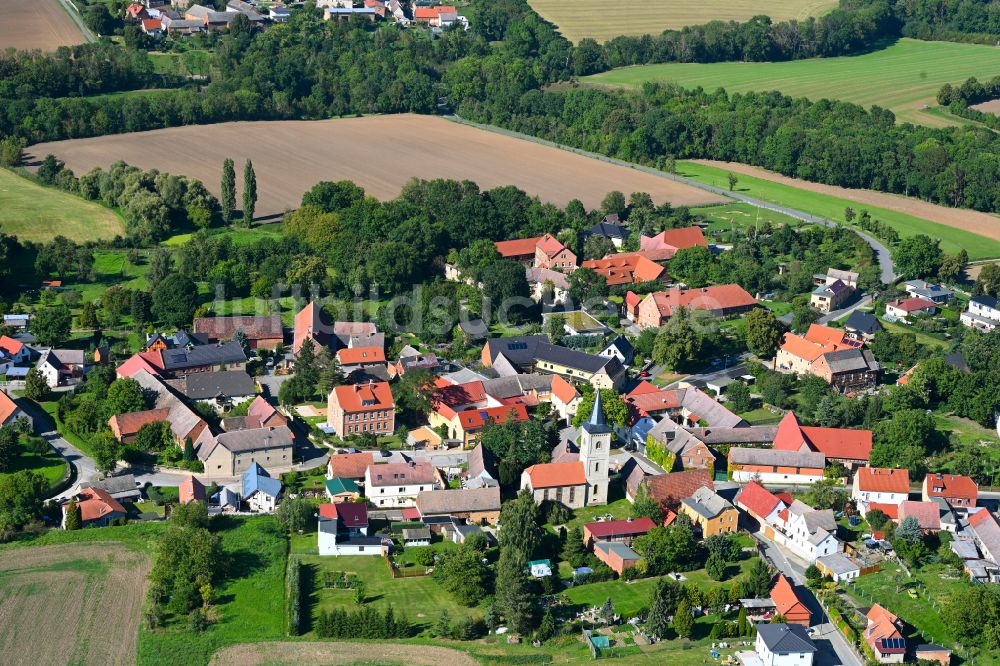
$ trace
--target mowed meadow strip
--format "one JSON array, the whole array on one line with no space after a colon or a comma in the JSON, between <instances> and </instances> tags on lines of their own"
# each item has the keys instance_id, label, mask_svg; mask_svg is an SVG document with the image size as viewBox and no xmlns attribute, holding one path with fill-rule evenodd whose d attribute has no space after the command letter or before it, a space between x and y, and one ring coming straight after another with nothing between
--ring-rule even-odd
<instances>
[{"instance_id":1,"label":"mowed meadow strip","mask_svg":"<svg viewBox=\"0 0 1000 666\"><path fill-rule=\"evenodd\" d=\"M10 47L20 50L34 50L53 51L62 46L69 46L84 43L84 36L58 0L3 0L0 4L0 52Z\"/></svg>"},{"instance_id":2,"label":"mowed meadow strip","mask_svg":"<svg viewBox=\"0 0 1000 666\"><path fill-rule=\"evenodd\" d=\"M61 235L81 243L92 240L109 240L124 233L124 227L121 219L113 210L52 187L45 187L6 169L0 168L0 230L24 241L46 242L57 235Z\"/></svg>"},{"instance_id":3,"label":"mowed meadow strip","mask_svg":"<svg viewBox=\"0 0 1000 666\"><path fill-rule=\"evenodd\" d=\"M868 210L873 218L881 220L896 230L903 237L922 233L941 241L941 248L951 254L965 248L972 260L1000 257L1000 216L968 209L946 207L914 198L870 190L846 188L787 177L761 168L743 164L708 160L680 161L677 166L678 174L717 187L726 187L729 172L738 176L736 192L843 223L845 207L852 207L857 211Z\"/></svg>"},{"instance_id":4,"label":"mowed meadow strip","mask_svg":"<svg viewBox=\"0 0 1000 666\"><path fill-rule=\"evenodd\" d=\"M678 29L691 25L698 25L713 21L744 21L758 15L768 15L775 22L791 19L801 19L822 14L838 6L836 0L784 0L780 2L768 2L761 0L624 0L612 3L602 0L528 0L531 7L544 18L557 26L560 33L575 43L587 37L603 42L620 35L658 34L667 29Z\"/></svg>"},{"instance_id":5,"label":"mowed meadow strip","mask_svg":"<svg viewBox=\"0 0 1000 666\"><path fill-rule=\"evenodd\" d=\"M651 174L493 132L454 123L438 117L406 114L314 121L259 121L183 127L38 144L27 149L29 161L38 161L52 152L79 175L96 166L106 168L118 159L144 169L153 169L199 179L218 196L223 160L230 156L240 167L248 157L253 160L258 186L257 217L273 217L299 205L302 194L319 181L352 180L378 199L394 199L411 178L468 180L478 183L483 190L512 184L545 201L563 206L576 197L589 208L597 208L608 191L648 192L656 203L693 206L720 202L722 197Z\"/></svg>"},{"instance_id":6,"label":"mowed meadow strip","mask_svg":"<svg viewBox=\"0 0 1000 666\"><path fill-rule=\"evenodd\" d=\"M686 88L702 87L710 92L723 87L729 92L766 91L776 90L793 97L805 97L814 101L825 98L854 103L867 107L875 105L894 111L898 120L933 126L952 124L960 121L929 113L923 108L937 106L936 95L943 83L960 84L969 77L990 78L1000 72L1000 48L981 45L901 39L886 48L855 56L808 59L784 62L749 63L741 62L711 63L671 63L620 68L583 78L583 82L605 85L636 87L647 81L674 82Z\"/></svg>"}]
</instances>

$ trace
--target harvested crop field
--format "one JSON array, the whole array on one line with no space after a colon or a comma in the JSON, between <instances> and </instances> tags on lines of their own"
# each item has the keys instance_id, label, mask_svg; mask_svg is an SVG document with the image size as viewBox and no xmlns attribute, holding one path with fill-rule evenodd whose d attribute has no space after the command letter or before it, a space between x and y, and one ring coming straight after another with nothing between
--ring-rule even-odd
<instances>
[{"instance_id":1,"label":"harvested crop field","mask_svg":"<svg viewBox=\"0 0 1000 666\"><path fill-rule=\"evenodd\" d=\"M235 645L219 651L211 662L212 666L247 666L309 663L321 666L348 666L356 664L405 664L409 666L438 666L443 663L452 666L476 666L479 662L468 655L453 649L433 646L385 643L315 642L275 642L267 643Z\"/></svg>"},{"instance_id":2,"label":"harvested crop field","mask_svg":"<svg viewBox=\"0 0 1000 666\"><path fill-rule=\"evenodd\" d=\"M697 25L717 20L728 21L744 21L756 15L766 14L776 22L788 19L801 19L822 14L838 6L834 0L785 0L781 2L768 2L759 0L623 0L612 5L602 0L529 0L530 6L545 19L557 25L560 33L575 43L586 36L603 42L619 35L658 34L667 29L677 29L690 25Z\"/></svg>"},{"instance_id":3,"label":"harvested crop field","mask_svg":"<svg viewBox=\"0 0 1000 666\"><path fill-rule=\"evenodd\" d=\"M0 51L10 47L20 50L33 50L54 51L57 47L80 44L85 41L84 36L58 0L4 0L2 4L3 17L0 21Z\"/></svg>"},{"instance_id":4,"label":"harvested crop field","mask_svg":"<svg viewBox=\"0 0 1000 666\"><path fill-rule=\"evenodd\" d=\"M0 664L49 664L62 663L106 665L135 664L137 633L147 582L149 559L144 555L113 542L28 547L5 550L0 558L0 636Z\"/></svg>"},{"instance_id":5,"label":"harvested crop field","mask_svg":"<svg viewBox=\"0 0 1000 666\"><path fill-rule=\"evenodd\" d=\"M991 113L995 115L1000 115L1000 100L990 100L971 106L970 108L986 113Z\"/></svg>"},{"instance_id":6,"label":"harvested crop field","mask_svg":"<svg viewBox=\"0 0 1000 666\"><path fill-rule=\"evenodd\" d=\"M473 180L483 189L512 184L547 202L563 205L577 197L589 208L597 208L607 191L648 192L657 203L668 201L676 206L709 204L724 200L718 196L665 178L432 116L405 114L316 121L261 121L185 127L38 144L27 149L29 162L53 152L79 175L96 166L105 167L120 159L144 169L157 169L200 179L217 195L224 158L234 158L239 173L246 158L253 160L258 186L257 216L274 216L299 205L302 194L320 180L353 180L378 199L394 199L411 177Z\"/></svg>"},{"instance_id":7,"label":"harvested crop field","mask_svg":"<svg viewBox=\"0 0 1000 666\"><path fill-rule=\"evenodd\" d=\"M794 187L799 189L833 196L863 204L889 209L927 220L949 227L977 234L1000 242L1000 217L985 213L967 209L951 208L912 198L869 190L847 188L811 182L784 176L764 169L743 164L708 160L692 160L693 162Z\"/></svg>"}]
</instances>

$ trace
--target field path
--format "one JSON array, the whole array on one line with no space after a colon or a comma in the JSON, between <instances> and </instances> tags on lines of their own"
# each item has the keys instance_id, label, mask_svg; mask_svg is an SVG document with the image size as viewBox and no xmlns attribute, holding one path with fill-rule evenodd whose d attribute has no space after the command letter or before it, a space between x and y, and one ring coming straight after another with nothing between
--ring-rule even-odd
<instances>
[{"instance_id":1,"label":"field path","mask_svg":"<svg viewBox=\"0 0 1000 666\"><path fill-rule=\"evenodd\" d=\"M107 666L135 664L138 627L144 601L150 562L146 555L129 549L116 542L95 542L91 543L17 547L0 550L0 627L0 664L25 665L68 663Z\"/></svg>"},{"instance_id":2,"label":"field path","mask_svg":"<svg viewBox=\"0 0 1000 666\"><path fill-rule=\"evenodd\" d=\"M240 644L222 649L212 658L211 666L250 666L286 664L313 664L319 666L332 666L362 663L404 663L411 666L477 666L479 662L470 656L457 650L443 647L394 643L360 642L271 642L273 643Z\"/></svg>"},{"instance_id":3,"label":"field path","mask_svg":"<svg viewBox=\"0 0 1000 666\"><path fill-rule=\"evenodd\" d=\"M0 51L10 47L20 50L34 50L53 51L58 47L80 44L94 39L83 25L80 18L65 0L3 0L0 4L3 13L0 19Z\"/></svg>"},{"instance_id":4,"label":"field path","mask_svg":"<svg viewBox=\"0 0 1000 666\"><path fill-rule=\"evenodd\" d=\"M910 197L862 189L853 189L811 182L786 176L764 169L744 164L710 160L690 160L693 162L798 188L804 190L833 196L864 204L885 208L928 220L947 226L978 234L1000 242L1000 217L968 209L952 208L935 204Z\"/></svg>"},{"instance_id":5,"label":"field path","mask_svg":"<svg viewBox=\"0 0 1000 666\"><path fill-rule=\"evenodd\" d=\"M258 217L274 217L300 204L302 194L319 181L352 180L379 199L396 198L410 178L472 180L483 190L512 184L544 201L562 206L577 197L589 208L597 208L608 191L648 192L655 202L694 206L720 202L726 199L694 187L512 137L452 123L440 117L404 114L314 121L253 121L183 127L38 144L27 149L29 164L53 152L79 175L96 166L107 168L118 159L139 167L199 178L211 192L218 194L224 158L234 158L239 173L246 158L252 159L258 181Z\"/></svg>"}]
</instances>

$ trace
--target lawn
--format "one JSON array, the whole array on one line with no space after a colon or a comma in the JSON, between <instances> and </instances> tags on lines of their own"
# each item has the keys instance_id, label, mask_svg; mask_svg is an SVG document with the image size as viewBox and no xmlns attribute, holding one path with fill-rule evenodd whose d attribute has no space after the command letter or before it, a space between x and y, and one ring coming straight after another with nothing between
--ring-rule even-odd
<instances>
[{"instance_id":1,"label":"lawn","mask_svg":"<svg viewBox=\"0 0 1000 666\"><path fill-rule=\"evenodd\" d=\"M112 210L57 189L42 186L7 169L0 168L0 229L25 241L45 242L59 235L81 242L112 238L123 233L123 223L119 216Z\"/></svg>"},{"instance_id":2,"label":"lawn","mask_svg":"<svg viewBox=\"0 0 1000 666\"><path fill-rule=\"evenodd\" d=\"M309 568L309 575L314 582L314 589L311 602L313 617L320 611L335 608L357 610L353 589L324 589L322 585L322 572L345 572L357 575L365 584L367 603L382 608L391 605L397 613L405 613L408 619L418 630L427 629L438 619L442 609L447 609L452 618L465 617L478 611L459 606L445 590L430 576L392 579L384 558L377 556L337 556L301 555L302 562ZM311 541L315 545L315 533Z\"/></svg>"},{"instance_id":3,"label":"lawn","mask_svg":"<svg viewBox=\"0 0 1000 666\"><path fill-rule=\"evenodd\" d=\"M747 229L762 228L768 224L773 226L786 225L797 227L807 224L796 218L791 217L779 212L760 208L742 203L720 205L696 208L689 210L693 215L701 218L708 223L707 231L712 235L712 232L719 233L736 229Z\"/></svg>"},{"instance_id":4,"label":"lawn","mask_svg":"<svg viewBox=\"0 0 1000 666\"><path fill-rule=\"evenodd\" d=\"M775 414L765 407L761 407L745 412L738 414L745 420L752 425L768 425L777 424L782 418L782 414Z\"/></svg>"},{"instance_id":5,"label":"lawn","mask_svg":"<svg viewBox=\"0 0 1000 666\"><path fill-rule=\"evenodd\" d=\"M942 249L948 253L957 253L959 249L965 248L973 260L1000 256L1000 241L995 241L965 230L952 227L884 208L862 204L830 195L809 191L784 184L741 174L736 187L737 192L770 202L843 223L845 208L850 207L857 211L866 210L875 218L891 226L902 236L925 234L940 240ZM682 161L677 164L677 171L679 175L719 187L727 187L728 172L723 169L697 163Z\"/></svg>"},{"instance_id":6,"label":"lawn","mask_svg":"<svg viewBox=\"0 0 1000 666\"><path fill-rule=\"evenodd\" d=\"M557 25L561 33L574 42L589 36L603 42L619 35L658 34L667 29L678 29L688 25L697 25L716 20L729 21L744 21L756 15L767 14L776 22L788 19L801 19L822 14L838 5L833 0L788 0L779 4L760 0L673 0L669 2L657 2L653 0L628 0L615 4L615 10L609 12L607 3L596 0L578 0L574 3L563 0L528 0L531 7L545 19Z\"/></svg>"},{"instance_id":7,"label":"lawn","mask_svg":"<svg viewBox=\"0 0 1000 666\"><path fill-rule=\"evenodd\" d=\"M953 124L949 118L926 113L923 108L936 106L936 94L944 83L959 84L969 77L988 78L994 76L1000 67L1000 50L990 46L902 39L886 48L855 56L807 59L783 62L753 63L736 62L703 64L693 63L672 63L621 68L587 77L585 81L602 84L636 86L647 81L671 81L689 88L702 87L710 91L722 87L731 92L778 90L787 95L815 100L832 98L865 106L877 105L892 110L900 121L937 126Z\"/></svg>"},{"instance_id":8,"label":"lawn","mask_svg":"<svg viewBox=\"0 0 1000 666\"><path fill-rule=\"evenodd\" d=\"M22 450L12 461L10 467L0 477L21 471L29 470L39 474L45 478L51 489L61 482L67 471L67 462L51 448L49 451L41 455Z\"/></svg>"},{"instance_id":9,"label":"lawn","mask_svg":"<svg viewBox=\"0 0 1000 666\"><path fill-rule=\"evenodd\" d=\"M219 621L200 634L188 632L185 627L175 626L159 631L139 630L138 664L203 664L208 662L212 654L221 647L237 643L277 640L285 638L284 601L284 579L288 539L281 533L274 516L234 517L214 518L212 527L222 536L222 547L227 557L228 569L225 579L215 587L220 615Z\"/></svg>"},{"instance_id":10,"label":"lawn","mask_svg":"<svg viewBox=\"0 0 1000 666\"><path fill-rule=\"evenodd\" d=\"M235 245L247 245L265 238L278 239L282 237L282 223L270 223L247 228L210 229L209 233L214 236L228 236ZM174 235L160 243L167 247L177 247L191 240L195 233L189 232Z\"/></svg>"},{"instance_id":11,"label":"lawn","mask_svg":"<svg viewBox=\"0 0 1000 666\"><path fill-rule=\"evenodd\" d=\"M177 74L183 76L206 76L210 74L211 52L197 49L179 53L150 52L149 57L153 64L154 70L158 73Z\"/></svg>"},{"instance_id":12,"label":"lawn","mask_svg":"<svg viewBox=\"0 0 1000 666\"><path fill-rule=\"evenodd\" d=\"M108 287L115 285L130 289L145 290L149 287L145 276L149 269L148 254L144 253L143 261L138 265L134 265L128 262L125 250L94 250L94 262L95 279L91 282L77 282L69 279L63 286L67 289L72 289L80 292L82 296L81 303L98 299Z\"/></svg>"},{"instance_id":13,"label":"lawn","mask_svg":"<svg viewBox=\"0 0 1000 666\"><path fill-rule=\"evenodd\" d=\"M93 457L94 453L93 444L88 440L69 430L58 417L57 408L57 402L53 400L37 403L52 419L55 424L56 429L62 437L89 456Z\"/></svg>"}]
</instances>

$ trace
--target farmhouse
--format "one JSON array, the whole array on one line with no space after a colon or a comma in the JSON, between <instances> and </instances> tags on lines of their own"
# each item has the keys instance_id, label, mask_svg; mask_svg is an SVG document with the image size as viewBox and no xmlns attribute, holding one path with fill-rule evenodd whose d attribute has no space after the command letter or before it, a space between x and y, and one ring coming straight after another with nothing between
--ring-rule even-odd
<instances>
[{"instance_id":1,"label":"farmhouse","mask_svg":"<svg viewBox=\"0 0 1000 666\"><path fill-rule=\"evenodd\" d=\"M601 521L585 523L583 527L583 540L585 545L589 546L598 541L611 542L620 542L631 545L635 538L645 535L657 525L650 518L637 518L621 520Z\"/></svg>"},{"instance_id":2,"label":"farmhouse","mask_svg":"<svg viewBox=\"0 0 1000 666\"><path fill-rule=\"evenodd\" d=\"M780 484L810 484L822 480L827 458L822 453L809 451L792 451L734 447L729 450L728 460L733 480L742 483L758 479L761 483Z\"/></svg>"},{"instance_id":3,"label":"farmhouse","mask_svg":"<svg viewBox=\"0 0 1000 666\"><path fill-rule=\"evenodd\" d=\"M724 534L735 533L738 529L739 512L732 504L712 490L702 485L690 497L682 499L680 503L679 511L689 517L694 525L700 530L703 539L718 534Z\"/></svg>"},{"instance_id":4,"label":"farmhouse","mask_svg":"<svg viewBox=\"0 0 1000 666\"><path fill-rule=\"evenodd\" d=\"M925 532L939 531L942 527L941 518L941 509L937 502L931 501L913 501L907 500L899 503L895 517L888 509L893 505L884 505L876 508L882 509L890 518L894 518L900 523L908 517L912 517L916 519L921 530Z\"/></svg>"},{"instance_id":5,"label":"farmhouse","mask_svg":"<svg viewBox=\"0 0 1000 666\"><path fill-rule=\"evenodd\" d=\"M153 397L152 409L139 412L115 415L109 419L109 425L116 438L124 443L133 441L139 430L145 424L160 421L168 422L176 444L183 447L186 438L196 442L204 435L211 435L208 424L176 395L173 390L157 377L144 370L138 370L130 376L137 382L146 394Z\"/></svg>"},{"instance_id":6,"label":"farmhouse","mask_svg":"<svg viewBox=\"0 0 1000 666\"><path fill-rule=\"evenodd\" d=\"M369 535L369 520L366 506L361 503L342 503L340 504L321 504L319 508L318 535L318 553L325 556L350 555L383 555L386 550L380 537Z\"/></svg>"},{"instance_id":7,"label":"farmhouse","mask_svg":"<svg viewBox=\"0 0 1000 666\"><path fill-rule=\"evenodd\" d=\"M812 666L817 649L810 638L805 627L799 624L756 624L757 636L755 643L755 649L756 655L762 666Z\"/></svg>"},{"instance_id":8,"label":"farmhouse","mask_svg":"<svg viewBox=\"0 0 1000 666\"><path fill-rule=\"evenodd\" d=\"M523 263L526 267L556 270L566 273L572 272L577 266L577 256L549 233L544 236L496 242L496 248L502 258Z\"/></svg>"},{"instance_id":9,"label":"farmhouse","mask_svg":"<svg viewBox=\"0 0 1000 666\"><path fill-rule=\"evenodd\" d=\"M370 433L376 435L389 435L395 430L395 405L388 382L368 382L370 383L339 386L334 387L328 398L327 423L339 437L346 437L357 434Z\"/></svg>"},{"instance_id":10,"label":"farmhouse","mask_svg":"<svg viewBox=\"0 0 1000 666\"><path fill-rule=\"evenodd\" d=\"M413 507L419 493L437 488L439 479L431 462L417 462L370 465L365 471L365 483L366 495L373 506L382 508Z\"/></svg>"},{"instance_id":11,"label":"farmhouse","mask_svg":"<svg viewBox=\"0 0 1000 666\"><path fill-rule=\"evenodd\" d=\"M271 478L269 473L257 463L253 461L242 474L241 499L248 504L251 511L265 513L270 513L274 511L282 491L282 485L279 480Z\"/></svg>"},{"instance_id":12,"label":"farmhouse","mask_svg":"<svg viewBox=\"0 0 1000 666\"><path fill-rule=\"evenodd\" d=\"M658 280L665 274L665 268L636 253L625 253L608 255L601 259L593 259L582 262L581 267L592 270L604 277L608 286L613 286L653 281Z\"/></svg>"},{"instance_id":13,"label":"farmhouse","mask_svg":"<svg viewBox=\"0 0 1000 666\"><path fill-rule=\"evenodd\" d=\"M678 250L696 247L709 247L700 227L693 226L684 228L667 229L652 237L640 236L640 251L666 251L670 252L669 256L664 256L664 259L670 259Z\"/></svg>"},{"instance_id":14,"label":"farmhouse","mask_svg":"<svg viewBox=\"0 0 1000 666\"><path fill-rule=\"evenodd\" d=\"M190 401L205 403L222 412L249 401L256 396L256 383L244 370L232 371L210 372L192 374L181 380L182 392Z\"/></svg>"},{"instance_id":15,"label":"farmhouse","mask_svg":"<svg viewBox=\"0 0 1000 666\"><path fill-rule=\"evenodd\" d=\"M690 310L704 310L717 317L726 317L744 313L757 306L757 301L739 285L731 284L705 287L698 289L684 289L677 287L664 291L647 294L638 305L636 323L640 328L656 328L664 325L678 307L684 307Z\"/></svg>"},{"instance_id":16,"label":"farmhouse","mask_svg":"<svg viewBox=\"0 0 1000 666\"><path fill-rule=\"evenodd\" d=\"M499 486L474 489L430 490L418 493L415 504L421 518L449 516L475 524L496 524L499 518L501 503Z\"/></svg>"},{"instance_id":17,"label":"farmhouse","mask_svg":"<svg viewBox=\"0 0 1000 666\"><path fill-rule=\"evenodd\" d=\"M794 413L790 411L781 420L774 441L774 449L780 451L816 452L824 455L827 459L841 462L848 466L866 464L870 457L872 446L872 432L867 430L813 427L800 425Z\"/></svg>"},{"instance_id":18,"label":"farmhouse","mask_svg":"<svg viewBox=\"0 0 1000 666\"><path fill-rule=\"evenodd\" d=\"M205 336L209 343L234 340L238 331L242 331L246 338L247 346L251 349L265 349L272 350L284 343L284 334L280 315L264 316L201 317L194 320L194 333Z\"/></svg>"},{"instance_id":19,"label":"farmhouse","mask_svg":"<svg viewBox=\"0 0 1000 666\"><path fill-rule=\"evenodd\" d=\"M626 481L626 495L630 501L634 501L640 486L644 485L651 498L668 508L676 508L683 499L693 496L698 489L704 487L714 492L715 488L711 473L707 470L699 469L662 474L646 475L640 467L636 468Z\"/></svg>"},{"instance_id":20,"label":"farmhouse","mask_svg":"<svg viewBox=\"0 0 1000 666\"><path fill-rule=\"evenodd\" d=\"M12 425L23 419L25 419L30 427L33 422L31 417L14 401L6 391L0 389L0 426L5 426Z\"/></svg>"},{"instance_id":21,"label":"farmhouse","mask_svg":"<svg viewBox=\"0 0 1000 666\"><path fill-rule=\"evenodd\" d=\"M195 442L197 457L203 462L206 476L210 477L230 477L238 475L261 462L273 467L287 468L292 465L294 444L292 432L287 426L278 426L241 430L213 435L207 428Z\"/></svg>"},{"instance_id":22,"label":"farmhouse","mask_svg":"<svg viewBox=\"0 0 1000 666\"><path fill-rule=\"evenodd\" d=\"M787 503L767 490L756 481L751 481L738 492L735 501L736 505L745 511L760 524L760 528L778 523L781 519L781 515L787 508Z\"/></svg>"},{"instance_id":23,"label":"farmhouse","mask_svg":"<svg viewBox=\"0 0 1000 666\"><path fill-rule=\"evenodd\" d=\"M41 373L49 387L54 389L60 386L73 385L83 380L86 366L85 354L83 350L49 349L43 351L38 361L36 368Z\"/></svg>"},{"instance_id":24,"label":"farmhouse","mask_svg":"<svg viewBox=\"0 0 1000 666\"><path fill-rule=\"evenodd\" d=\"M941 498L953 508L968 508L977 506L978 487L974 480L967 476L937 473L927 473L922 485L922 501L930 501L937 498Z\"/></svg>"},{"instance_id":25,"label":"farmhouse","mask_svg":"<svg viewBox=\"0 0 1000 666\"><path fill-rule=\"evenodd\" d=\"M489 339L481 352L481 360L486 367L495 369L501 375L510 375L522 372L539 372L558 375L575 382L583 381L591 383L597 389L619 389L626 379L625 368L618 359L594 355L552 344L542 334Z\"/></svg>"},{"instance_id":26,"label":"farmhouse","mask_svg":"<svg viewBox=\"0 0 1000 666\"><path fill-rule=\"evenodd\" d=\"M257 395L249 405L246 416L231 417L222 420L223 431L231 431L258 428L288 426L288 419L284 416L262 396Z\"/></svg>"},{"instance_id":27,"label":"farmhouse","mask_svg":"<svg viewBox=\"0 0 1000 666\"><path fill-rule=\"evenodd\" d=\"M856 470L853 481L851 497L862 504L879 503L898 505L909 497L909 472L905 469L896 469L861 467Z\"/></svg>"},{"instance_id":28,"label":"farmhouse","mask_svg":"<svg viewBox=\"0 0 1000 666\"><path fill-rule=\"evenodd\" d=\"M331 455L327 465L327 479L338 478L343 478L357 481L365 478L368 467L374 464L374 458L371 452L352 453Z\"/></svg>"},{"instance_id":29,"label":"farmhouse","mask_svg":"<svg viewBox=\"0 0 1000 666\"><path fill-rule=\"evenodd\" d=\"M832 282L815 287L810 297L810 305L821 312L828 313L838 309L849 300L854 291L839 279Z\"/></svg>"},{"instance_id":30,"label":"farmhouse","mask_svg":"<svg viewBox=\"0 0 1000 666\"><path fill-rule=\"evenodd\" d=\"M776 356L774 369L791 371L797 374L806 374L810 372L812 363L825 353L860 347L859 343L846 337L844 331L812 323L804 337L789 332L785 334L784 341Z\"/></svg>"},{"instance_id":31,"label":"farmhouse","mask_svg":"<svg viewBox=\"0 0 1000 666\"><path fill-rule=\"evenodd\" d=\"M775 606L776 612L785 617L788 624L796 624L806 627L811 625L811 614L808 608L797 593L791 581L783 574L779 573L770 591L770 596Z\"/></svg>"},{"instance_id":32,"label":"farmhouse","mask_svg":"<svg viewBox=\"0 0 1000 666\"><path fill-rule=\"evenodd\" d=\"M126 509L106 491L102 489L93 487L81 490L74 498L80 513L82 527L104 527L109 525L113 520L127 517ZM68 502L62 505L62 525L65 530L67 510L69 506Z\"/></svg>"}]
</instances>

